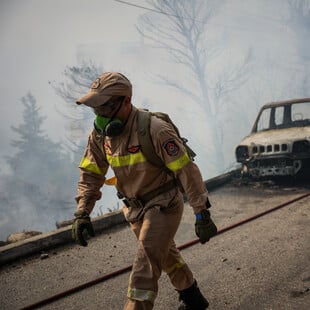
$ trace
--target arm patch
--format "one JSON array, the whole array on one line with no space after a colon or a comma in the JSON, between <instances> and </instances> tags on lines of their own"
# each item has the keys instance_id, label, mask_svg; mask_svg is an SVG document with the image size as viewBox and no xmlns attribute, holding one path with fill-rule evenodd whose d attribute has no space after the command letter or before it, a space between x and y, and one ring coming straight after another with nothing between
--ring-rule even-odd
<instances>
[{"instance_id":1,"label":"arm patch","mask_svg":"<svg viewBox=\"0 0 310 310\"><path fill-rule=\"evenodd\" d=\"M169 156L177 156L179 152L179 150L180 150L178 145L177 144L174 140L175 139L170 139L168 140L163 143L163 147L164 147L166 151Z\"/></svg>"}]
</instances>

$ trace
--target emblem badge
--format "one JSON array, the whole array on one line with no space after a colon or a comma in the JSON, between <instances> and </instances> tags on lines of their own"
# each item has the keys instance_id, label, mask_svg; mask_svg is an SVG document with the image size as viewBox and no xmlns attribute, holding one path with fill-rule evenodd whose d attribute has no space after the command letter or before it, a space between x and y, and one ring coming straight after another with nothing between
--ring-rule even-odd
<instances>
[{"instance_id":1,"label":"emblem badge","mask_svg":"<svg viewBox=\"0 0 310 310\"><path fill-rule=\"evenodd\" d=\"M128 148L128 152L131 153L137 153L140 149L140 145L136 146L132 146Z\"/></svg>"},{"instance_id":2,"label":"emblem badge","mask_svg":"<svg viewBox=\"0 0 310 310\"><path fill-rule=\"evenodd\" d=\"M164 147L166 151L169 156L176 156L179 152L179 148L175 141L172 139L170 139L166 141L163 145L163 147Z\"/></svg>"},{"instance_id":3,"label":"emblem badge","mask_svg":"<svg viewBox=\"0 0 310 310\"><path fill-rule=\"evenodd\" d=\"M99 88L100 84L100 78L98 78L92 83L91 87L92 89L96 89Z\"/></svg>"}]
</instances>

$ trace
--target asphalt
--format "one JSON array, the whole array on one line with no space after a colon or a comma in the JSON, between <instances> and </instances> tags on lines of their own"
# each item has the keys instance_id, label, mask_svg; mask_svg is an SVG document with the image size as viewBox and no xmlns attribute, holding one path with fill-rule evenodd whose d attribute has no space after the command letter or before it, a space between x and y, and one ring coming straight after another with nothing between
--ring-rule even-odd
<instances>
[{"instance_id":1,"label":"asphalt","mask_svg":"<svg viewBox=\"0 0 310 310\"><path fill-rule=\"evenodd\" d=\"M309 241L310 231L309 219L310 195L304 198L244 224L228 230L215 237L205 245L195 243L181 251L182 255L192 270L202 291L209 300L211 309L310 309L310 245ZM69 242L47 246L43 249L15 257L3 263L0 269L0 309L20 309L79 285L107 276L131 265L136 251L136 241L127 224L123 223L103 230L89 241L89 246L85 248ZM220 231L253 216L297 198L310 192L309 185L299 184L278 184L267 182L259 183L255 182L247 183L233 179L210 191L210 199L212 203L212 216ZM129 270L109 279L41 307L45 309L74 309L79 308L112 310L121 308L125 304ZM154 309L163 310L178 309L178 296L164 273L159 282L159 292ZM194 231L194 218L191 208L186 204L182 222L176 237L177 245L191 244L196 238Z\"/></svg>"}]
</instances>

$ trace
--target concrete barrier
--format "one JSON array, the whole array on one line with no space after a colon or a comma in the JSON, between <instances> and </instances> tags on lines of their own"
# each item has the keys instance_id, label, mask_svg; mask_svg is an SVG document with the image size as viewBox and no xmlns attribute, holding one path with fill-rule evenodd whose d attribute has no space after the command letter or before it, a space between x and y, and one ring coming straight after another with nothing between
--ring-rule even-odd
<instances>
[{"instance_id":1,"label":"concrete barrier","mask_svg":"<svg viewBox=\"0 0 310 310\"><path fill-rule=\"evenodd\" d=\"M46 233L41 234L27 239L0 247L0 265L13 261L19 258L23 257L56 247L57 246L73 242L71 235L71 225ZM97 234L109 228L127 223L121 210L103 215L92 219L94 229ZM233 177L237 175L239 170L234 170L232 171L205 181L206 187L210 191L230 181Z\"/></svg>"}]
</instances>

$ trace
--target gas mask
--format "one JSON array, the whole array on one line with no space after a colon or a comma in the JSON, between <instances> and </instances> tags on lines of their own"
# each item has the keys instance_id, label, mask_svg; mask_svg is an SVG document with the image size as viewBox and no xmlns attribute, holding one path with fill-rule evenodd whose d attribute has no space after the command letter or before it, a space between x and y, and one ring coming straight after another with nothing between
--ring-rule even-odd
<instances>
[{"instance_id":1,"label":"gas mask","mask_svg":"<svg viewBox=\"0 0 310 310\"><path fill-rule=\"evenodd\" d=\"M125 128L125 124L118 118L116 116L120 110L122 106L122 101L119 105L118 109L115 111L111 117L108 117L104 115L101 115L97 114L94 122L94 126L95 128L101 135L111 137L115 137L121 134Z\"/></svg>"},{"instance_id":2,"label":"gas mask","mask_svg":"<svg viewBox=\"0 0 310 310\"><path fill-rule=\"evenodd\" d=\"M94 126L97 131L101 134L105 136L111 137L115 137L119 135L123 132L125 126L124 126L123 122L119 119L114 117L110 118L104 116L96 115L95 121L94 122Z\"/></svg>"}]
</instances>

